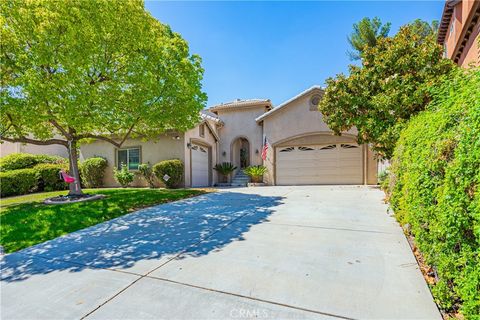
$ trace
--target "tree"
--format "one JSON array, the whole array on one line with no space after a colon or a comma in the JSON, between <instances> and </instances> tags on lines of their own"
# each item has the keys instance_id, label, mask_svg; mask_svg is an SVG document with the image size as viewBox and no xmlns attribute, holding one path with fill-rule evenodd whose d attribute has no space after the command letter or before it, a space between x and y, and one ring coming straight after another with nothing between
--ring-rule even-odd
<instances>
[{"instance_id":1,"label":"tree","mask_svg":"<svg viewBox=\"0 0 480 320\"><path fill-rule=\"evenodd\" d=\"M377 16L372 19L365 17L360 22L353 24L353 31L348 38L348 41L354 51L348 53L352 61L353 60L359 60L362 54L366 47L374 47L379 39L387 37L391 27L391 23L382 24L381 20Z\"/></svg>"},{"instance_id":2,"label":"tree","mask_svg":"<svg viewBox=\"0 0 480 320\"><path fill-rule=\"evenodd\" d=\"M50 0L34 1L8 0L1 2L1 87L1 109L0 138L4 141L29 143L39 145L59 144L68 148L70 157L70 172L76 179L77 185L71 184L70 194L81 194L78 170L78 145L87 139L100 139L120 148L129 137L153 138L168 130L184 131L194 126L207 98L201 90L201 81L203 74L200 57L190 54L187 43L167 26L162 24L145 11L143 1L137 0L96 0L86 1L76 0L60 1Z\"/></svg>"},{"instance_id":3,"label":"tree","mask_svg":"<svg viewBox=\"0 0 480 320\"><path fill-rule=\"evenodd\" d=\"M390 158L401 130L410 117L423 110L430 99L429 87L436 83L441 75L447 74L455 66L451 61L442 58L442 48L436 42L434 32L426 35L418 30L418 22L403 26L394 37L379 39L375 47L367 47L362 55L362 66L350 66L348 76L341 74L326 80L327 86L324 96L319 105L319 110L324 114L324 121L337 135L354 127L358 130L358 143L370 143L381 158Z\"/></svg>"}]
</instances>

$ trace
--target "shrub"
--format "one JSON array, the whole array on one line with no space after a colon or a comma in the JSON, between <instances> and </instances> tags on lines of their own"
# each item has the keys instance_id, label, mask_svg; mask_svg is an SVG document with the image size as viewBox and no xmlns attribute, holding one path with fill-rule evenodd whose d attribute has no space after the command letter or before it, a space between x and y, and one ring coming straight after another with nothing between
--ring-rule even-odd
<instances>
[{"instance_id":1,"label":"shrub","mask_svg":"<svg viewBox=\"0 0 480 320\"><path fill-rule=\"evenodd\" d=\"M121 170L119 170L115 168L114 171L114 177L117 182L123 187L128 187L129 184L133 182L134 178L134 173L130 172L127 166L126 165L122 165Z\"/></svg>"},{"instance_id":2,"label":"shrub","mask_svg":"<svg viewBox=\"0 0 480 320\"><path fill-rule=\"evenodd\" d=\"M432 89L434 94L428 110L414 117L403 132L395 149L390 169L389 186L391 205L398 220L403 224L409 224L417 246L423 254L427 263L433 267L439 279L432 289L433 295L442 309L452 312L460 311L465 318L474 318L480 314L480 236L480 89L480 69L469 72L458 71L440 86Z\"/></svg>"},{"instance_id":3,"label":"shrub","mask_svg":"<svg viewBox=\"0 0 480 320\"><path fill-rule=\"evenodd\" d=\"M61 157L41 154L15 153L16 154L11 154L4 157L0 158L0 172L22 169L31 168L38 164L43 163L50 163L54 164L67 163L67 159Z\"/></svg>"},{"instance_id":4,"label":"shrub","mask_svg":"<svg viewBox=\"0 0 480 320\"><path fill-rule=\"evenodd\" d=\"M0 193L2 197L9 196L25 194L32 191L36 189L37 185L37 180L36 171L33 169L27 168L29 169L24 169L14 170L6 172L0 172L0 179L1 189Z\"/></svg>"},{"instance_id":5,"label":"shrub","mask_svg":"<svg viewBox=\"0 0 480 320\"><path fill-rule=\"evenodd\" d=\"M68 188L68 184L63 181L60 176L59 172L62 170L68 171L68 166L65 164L56 164L44 163L36 165L33 169L35 171L38 185L38 191L46 191L63 190Z\"/></svg>"},{"instance_id":6,"label":"shrub","mask_svg":"<svg viewBox=\"0 0 480 320\"><path fill-rule=\"evenodd\" d=\"M378 174L378 184L380 185L381 189L387 192L388 191L389 177L389 173L388 169L383 171Z\"/></svg>"},{"instance_id":7,"label":"shrub","mask_svg":"<svg viewBox=\"0 0 480 320\"><path fill-rule=\"evenodd\" d=\"M228 182L228 177L237 167L232 164L233 163L228 162L224 162L220 164L216 164L214 168L213 169L220 173L224 179L223 178L223 182Z\"/></svg>"},{"instance_id":8,"label":"shrub","mask_svg":"<svg viewBox=\"0 0 480 320\"><path fill-rule=\"evenodd\" d=\"M259 166L250 166L245 169L244 168L244 173L248 175L254 183L259 183L263 182L263 175L266 173L267 169L266 167L262 165L257 165Z\"/></svg>"},{"instance_id":9,"label":"shrub","mask_svg":"<svg viewBox=\"0 0 480 320\"><path fill-rule=\"evenodd\" d=\"M151 188L155 188L155 176L153 172L153 170L150 164L148 163L143 163L139 165L138 169L142 177L143 177L150 187Z\"/></svg>"},{"instance_id":10,"label":"shrub","mask_svg":"<svg viewBox=\"0 0 480 320\"><path fill-rule=\"evenodd\" d=\"M88 188L97 188L103 186L104 177L105 171L108 165L108 161L101 157L92 157L94 158L89 158L84 161L80 166L81 178L84 185Z\"/></svg>"},{"instance_id":11,"label":"shrub","mask_svg":"<svg viewBox=\"0 0 480 320\"><path fill-rule=\"evenodd\" d=\"M184 166L181 160L177 159L168 160L162 161L158 163L153 166L153 170L155 175L159 180L163 181L168 188L175 188L179 186L182 182L183 174L184 170ZM169 179L164 179L164 175L168 175Z\"/></svg>"}]
</instances>

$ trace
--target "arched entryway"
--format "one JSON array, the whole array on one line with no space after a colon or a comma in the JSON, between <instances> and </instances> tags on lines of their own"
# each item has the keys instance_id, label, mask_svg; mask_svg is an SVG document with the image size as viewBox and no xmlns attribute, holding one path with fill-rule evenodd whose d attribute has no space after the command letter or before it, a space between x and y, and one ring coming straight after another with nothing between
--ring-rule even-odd
<instances>
[{"instance_id":1,"label":"arched entryway","mask_svg":"<svg viewBox=\"0 0 480 320\"><path fill-rule=\"evenodd\" d=\"M250 144L248 139L244 137L238 137L234 139L231 145L231 162L239 169L247 168L250 164Z\"/></svg>"}]
</instances>

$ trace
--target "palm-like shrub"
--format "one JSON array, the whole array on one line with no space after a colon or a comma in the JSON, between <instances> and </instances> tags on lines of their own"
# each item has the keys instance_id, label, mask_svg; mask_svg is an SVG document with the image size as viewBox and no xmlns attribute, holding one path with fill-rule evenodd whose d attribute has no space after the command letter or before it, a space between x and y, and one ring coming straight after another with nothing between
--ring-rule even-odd
<instances>
[{"instance_id":1,"label":"palm-like shrub","mask_svg":"<svg viewBox=\"0 0 480 320\"><path fill-rule=\"evenodd\" d=\"M231 173L238 168L231 163L229 162L224 162L220 164L216 164L214 168L212 168L221 174L223 178L223 182L228 182L228 178Z\"/></svg>"},{"instance_id":2,"label":"palm-like shrub","mask_svg":"<svg viewBox=\"0 0 480 320\"><path fill-rule=\"evenodd\" d=\"M251 181L255 183L259 183L263 182L263 175L266 173L267 169L265 166L261 165L256 165L258 166L250 166L245 169L244 168L244 173L248 175L251 179Z\"/></svg>"}]
</instances>

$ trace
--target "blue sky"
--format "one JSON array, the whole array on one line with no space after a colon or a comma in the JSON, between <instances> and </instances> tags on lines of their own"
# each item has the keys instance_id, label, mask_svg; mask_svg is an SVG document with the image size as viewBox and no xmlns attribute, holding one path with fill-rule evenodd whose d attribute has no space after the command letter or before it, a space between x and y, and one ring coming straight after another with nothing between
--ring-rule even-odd
<instances>
[{"instance_id":1,"label":"blue sky","mask_svg":"<svg viewBox=\"0 0 480 320\"><path fill-rule=\"evenodd\" d=\"M429 21L440 20L444 1L403 1L399 2L389 1L376 2L372 1L299 2L161 2L146 1L146 7L158 20L171 26L174 31L180 33L189 43L191 52L202 56L205 71L203 83L203 87L208 96L208 106L237 99L260 98L269 98L275 106L315 84L324 85L325 79L338 73L347 71L348 64L352 63L346 53L349 49L347 35L351 32L353 24L366 16L371 17L377 16L384 22L392 22L391 34L395 33L400 26L417 18Z\"/></svg>"}]
</instances>

